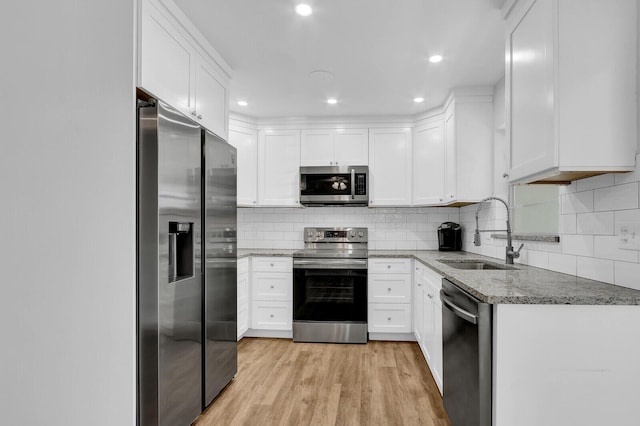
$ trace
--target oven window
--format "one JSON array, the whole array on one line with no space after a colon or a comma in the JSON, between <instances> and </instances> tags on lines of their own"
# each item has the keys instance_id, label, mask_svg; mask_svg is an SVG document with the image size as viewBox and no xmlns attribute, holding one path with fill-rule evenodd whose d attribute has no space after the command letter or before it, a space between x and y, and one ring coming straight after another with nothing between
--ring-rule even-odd
<instances>
[{"instance_id":1,"label":"oven window","mask_svg":"<svg viewBox=\"0 0 640 426\"><path fill-rule=\"evenodd\" d=\"M294 300L294 321L366 322L367 310L367 270L353 270L295 269L293 296Z\"/></svg>"},{"instance_id":2,"label":"oven window","mask_svg":"<svg viewBox=\"0 0 640 426\"><path fill-rule=\"evenodd\" d=\"M303 174L300 181L301 189L301 195L348 195L351 193L350 182L351 178L350 174Z\"/></svg>"}]
</instances>

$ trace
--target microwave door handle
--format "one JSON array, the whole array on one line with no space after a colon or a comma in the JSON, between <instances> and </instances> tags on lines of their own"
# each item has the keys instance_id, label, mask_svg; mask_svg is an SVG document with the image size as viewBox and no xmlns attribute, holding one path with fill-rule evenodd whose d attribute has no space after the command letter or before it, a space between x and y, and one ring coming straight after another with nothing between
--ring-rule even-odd
<instances>
[{"instance_id":1,"label":"microwave door handle","mask_svg":"<svg viewBox=\"0 0 640 426\"><path fill-rule=\"evenodd\" d=\"M351 168L351 199L355 199L355 169L353 168Z\"/></svg>"}]
</instances>

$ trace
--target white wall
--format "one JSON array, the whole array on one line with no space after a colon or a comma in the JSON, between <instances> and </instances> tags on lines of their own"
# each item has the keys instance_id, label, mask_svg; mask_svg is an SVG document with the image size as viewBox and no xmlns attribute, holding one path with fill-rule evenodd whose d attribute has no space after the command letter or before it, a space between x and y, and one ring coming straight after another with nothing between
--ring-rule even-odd
<instances>
[{"instance_id":1,"label":"white wall","mask_svg":"<svg viewBox=\"0 0 640 426\"><path fill-rule=\"evenodd\" d=\"M304 209L290 208L258 208L238 209L238 230L239 248L280 249L303 249L303 227L332 227L336 226L349 227L367 227L369 232L369 248L380 250L417 250L438 249L437 228L442 222L449 221L459 222L459 208L379 208L371 209L364 207L317 207Z\"/></svg>"},{"instance_id":2,"label":"white wall","mask_svg":"<svg viewBox=\"0 0 640 426\"><path fill-rule=\"evenodd\" d=\"M3 65L0 69L1 111L0 163L1 225L0 263L2 269L0 305L0 423L8 425L134 425L135 421L135 133L133 41L134 1L4 1L0 21L0 41Z\"/></svg>"}]
</instances>

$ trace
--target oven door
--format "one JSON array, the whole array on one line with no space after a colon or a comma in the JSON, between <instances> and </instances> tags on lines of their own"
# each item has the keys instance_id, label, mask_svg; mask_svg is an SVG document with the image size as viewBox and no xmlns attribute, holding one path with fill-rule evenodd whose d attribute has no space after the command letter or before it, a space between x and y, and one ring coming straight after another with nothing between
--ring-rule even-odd
<instances>
[{"instance_id":1,"label":"oven door","mask_svg":"<svg viewBox=\"0 0 640 426\"><path fill-rule=\"evenodd\" d=\"M347 323L367 323L367 259L294 259L293 314L293 321L314 322Z\"/></svg>"}]
</instances>

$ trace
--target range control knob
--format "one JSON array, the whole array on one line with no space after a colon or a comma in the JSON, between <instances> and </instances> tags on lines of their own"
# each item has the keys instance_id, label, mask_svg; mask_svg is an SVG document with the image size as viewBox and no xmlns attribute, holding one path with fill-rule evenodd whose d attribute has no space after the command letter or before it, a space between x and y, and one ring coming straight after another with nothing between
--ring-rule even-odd
<instances>
[{"instance_id":1,"label":"range control knob","mask_svg":"<svg viewBox=\"0 0 640 426\"><path fill-rule=\"evenodd\" d=\"M364 237L364 233L363 231L359 231L358 233L358 237Z\"/></svg>"},{"instance_id":2,"label":"range control knob","mask_svg":"<svg viewBox=\"0 0 640 426\"><path fill-rule=\"evenodd\" d=\"M356 234L355 231L351 231L350 234L351 237L355 237Z\"/></svg>"}]
</instances>

